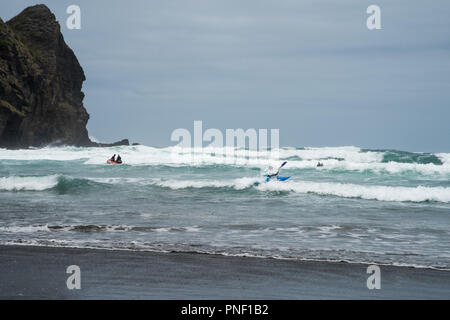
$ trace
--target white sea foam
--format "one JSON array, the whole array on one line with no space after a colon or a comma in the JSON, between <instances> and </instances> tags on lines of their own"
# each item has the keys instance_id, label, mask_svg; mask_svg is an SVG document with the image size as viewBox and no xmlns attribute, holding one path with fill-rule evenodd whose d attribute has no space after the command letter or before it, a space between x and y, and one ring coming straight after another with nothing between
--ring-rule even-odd
<instances>
[{"instance_id":1,"label":"white sea foam","mask_svg":"<svg viewBox=\"0 0 450 320\"><path fill-rule=\"evenodd\" d=\"M337 229L341 229L341 227L337 225L333 225L329 226L321 226L317 228L322 232L328 233L329 232Z\"/></svg>"},{"instance_id":2,"label":"white sea foam","mask_svg":"<svg viewBox=\"0 0 450 320\"><path fill-rule=\"evenodd\" d=\"M401 202L408 201L415 202L434 201L447 203L450 202L450 188L444 187L423 187L425 186L408 187L378 186L323 182L301 181L302 182L290 181L281 182L275 181L271 181L268 183L262 183L255 187L261 191L288 192L292 192L301 194L312 193L323 195L330 195L347 198L359 198L371 200L390 201L396 201ZM257 179L248 177L239 179L229 180L153 180L152 184L172 189L199 188L223 188L225 187L240 190L253 186Z\"/></svg>"},{"instance_id":3,"label":"white sea foam","mask_svg":"<svg viewBox=\"0 0 450 320\"><path fill-rule=\"evenodd\" d=\"M201 230L196 226L189 226L187 227L165 227L155 228L154 231L159 232L172 232L176 231L191 232L197 232Z\"/></svg>"},{"instance_id":4,"label":"white sea foam","mask_svg":"<svg viewBox=\"0 0 450 320\"><path fill-rule=\"evenodd\" d=\"M49 232L50 230L47 225L29 225L25 226L4 226L0 227L0 232L13 233L26 233L45 232Z\"/></svg>"},{"instance_id":5,"label":"white sea foam","mask_svg":"<svg viewBox=\"0 0 450 320\"><path fill-rule=\"evenodd\" d=\"M176 190L178 189L193 188L205 188L209 187L218 188L223 188L227 187L239 190L245 189L251 186L255 183L256 179L251 177L244 178L225 180L164 180L156 179L148 183L150 184L165 187Z\"/></svg>"},{"instance_id":6,"label":"white sea foam","mask_svg":"<svg viewBox=\"0 0 450 320\"><path fill-rule=\"evenodd\" d=\"M0 190L5 191L17 191L21 190L32 191L40 191L53 188L58 182L58 175L50 175L48 176L38 176L24 177L14 176L4 177L0 177Z\"/></svg>"},{"instance_id":7,"label":"white sea foam","mask_svg":"<svg viewBox=\"0 0 450 320\"><path fill-rule=\"evenodd\" d=\"M231 148L205 148L201 149L173 147L157 148L140 145L138 146L127 146L104 148L83 148L67 147L18 150L12 150L0 149L0 160L22 160L26 161L41 160L67 161L85 159L85 164L105 164L106 160L111 157L113 153L120 154L127 164L135 165L144 164L150 165L171 164L196 164L237 163L260 164L296 156L303 160L312 160L332 158L338 158L353 162L377 162L382 160L383 153L377 152L362 152L358 147L311 148L299 149L282 148L272 151L238 150Z\"/></svg>"},{"instance_id":8,"label":"white sea foam","mask_svg":"<svg viewBox=\"0 0 450 320\"><path fill-rule=\"evenodd\" d=\"M399 173L411 171L427 175L434 175L439 174L450 175L450 154L442 153L436 155L443 161L443 165L393 162L382 163L384 152L364 151L356 147L333 147L294 149L290 148L282 148L273 152L269 151L235 150L231 148L206 148L202 149L171 147L157 148L140 145L138 146L125 146L106 148L80 148L68 147L22 150L10 150L0 149L0 160L15 160L30 161L43 160L66 161L81 160L84 165L104 165L113 154L120 154L127 165L140 166L144 165L157 166L161 165L174 166L194 166L198 167L223 164L227 165L258 168L263 169L269 166L277 167L282 159L295 158L288 162L287 169L315 169L318 161L323 162L324 166L320 170L372 171L376 172ZM234 156L229 158L230 153Z\"/></svg>"},{"instance_id":9,"label":"white sea foam","mask_svg":"<svg viewBox=\"0 0 450 320\"><path fill-rule=\"evenodd\" d=\"M450 153L440 153L435 155L438 157L439 157L444 164L445 165L450 165Z\"/></svg>"},{"instance_id":10,"label":"white sea foam","mask_svg":"<svg viewBox=\"0 0 450 320\"><path fill-rule=\"evenodd\" d=\"M334 159L329 159L327 160L320 160L325 165L319 169L322 170L334 170L357 171L361 172L366 171L370 171L378 173L383 172L391 173L416 172L427 175L441 174L450 175L450 165L436 165L432 163L425 164L413 163L385 162L353 162L345 160L341 161ZM317 161L313 160L306 161L289 161L289 168L304 169L311 168L316 168Z\"/></svg>"},{"instance_id":11,"label":"white sea foam","mask_svg":"<svg viewBox=\"0 0 450 320\"><path fill-rule=\"evenodd\" d=\"M304 181L300 182L289 181L282 183L276 181L262 184L256 188L266 191L283 191L299 193L313 193L321 195L331 195L348 198L359 198L371 200L390 201L397 201L402 202L407 201L416 202L433 201L450 203L450 188L442 187L425 187L421 186L413 187L375 186L338 183Z\"/></svg>"},{"instance_id":12,"label":"white sea foam","mask_svg":"<svg viewBox=\"0 0 450 320\"><path fill-rule=\"evenodd\" d=\"M350 162L364 163L368 163L379 162L383 160L383 153L381 152L367 151L369 152L362 152L360 148L352 146L346 147L333 147L313 148L295 149L297 150L287 149L282 149L280 155L285 158L296 156L304 160L315 160L331 158L340 159L346 160Z\"/></svg>"},{"instance_id":13,"label":"white sea foam","mask_svg":"<svg viewBox=\"0 0 450 320\"><path fill-rule=\"evenodd\" d=\"M59 232L63 231L82 232L90 232L94 231L109 232L128 232L132 231L143 232L158 232L162 233L169 232L198 232L202 230L197 226L162 227L131 226L127 225L56 225L50 226L46 224L44 225L12 225L0 226L0 232L9 233L25 233L48 232Z\"/></svg>"}]
</instances>

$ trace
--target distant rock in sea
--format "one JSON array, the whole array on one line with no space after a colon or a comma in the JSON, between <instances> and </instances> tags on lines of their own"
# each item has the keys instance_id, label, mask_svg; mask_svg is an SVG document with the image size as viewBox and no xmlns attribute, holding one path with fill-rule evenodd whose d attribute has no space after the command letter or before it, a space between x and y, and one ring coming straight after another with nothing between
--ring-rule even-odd
<instances>
[{"instance_id":1,"label":"distant rock in sea","mask_svg":"<svg viewBox=\"0 0 450 320\"><path fill-rule=\"evenodd\" d=\"M94 143L94 146L101 147L109 147L118 146L122 146L124 145L129 146L130 144L128 139L124 139L113 143Z\"/></svg>"},{"instance_id":2,"label":"distant rock in sea","mask_svg":"<svg viewBox=\"0 0 450 320\"><path fill-rule=\"evenodd\" d=\"M25 9L18 15L5 23L0 18L0 147L11 148L41 147L47 145L101 146L122 145L130 145L127 139L111 144L104 144L90 141L86 127L89 115L83 105L84 94L81 90L85 75L75 55L65 42L60 30L60 26L52 12L44 5L36 5Z\"/></svg>"}]
</instances>

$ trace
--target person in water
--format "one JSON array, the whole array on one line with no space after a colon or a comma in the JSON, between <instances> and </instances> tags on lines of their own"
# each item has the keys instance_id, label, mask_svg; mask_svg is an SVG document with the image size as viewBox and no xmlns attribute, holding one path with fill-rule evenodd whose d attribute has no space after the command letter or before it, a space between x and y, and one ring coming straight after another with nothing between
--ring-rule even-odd
<instances>
[{"instance_id":1,"label":"person in water","mask_svg":"<svg viewBox=\"0 0 450 320\"><path fill-rule=\"evenodd\" d=\"M271 166L270 165L266 172L265 176L269 178L276 177L279 173L279 171L275 172L274 173L274 168Z\"/></svg>"},{"instance_id":2,"label":"person in water","mask_svg":"<svg viewBox=\"0 0 450 320\"><path fill-rule=\"evenodd\" d=\"M115 162L116 161L115 158L116 155L115 154L109 159L111 162Z\"/></svg>"},{"instance_id":3,"label":"person in water","mask_svg":"<svg viewBox=\"0 0 450 320\"><path fill-rule=\"evenodd\" d=\"M270 166L265 175L269 181L272 178L277 177L279 174L281 167L275 172L272 171L274 170L272 166Z\"/></svg>"},{"instance_id":4,"label":"person in water","mask_svg":"<svg viewBox=\"0 0 450 320\"><path fill-rule=\"evenodd\" d=\"M319 162L318 161L317 167L323 167L324 166L323 163Z\"/></svg>"},{"instance_id":5,"label":"person in water","mask_svg":"<svg viewBox=\"0 0 450 320\"><path fill-rule=\"evenodd\" d=\"M280 166L276 172L274 172L274 170L272 166L269 166L269 167L266 171L264 175L265 179L266 177L266 182L268 182L273 178L277 177L277 180L278 178L278 176L281 169L287 162L288 161L284 161L281 166ZM280 177L283 179L278 179L283 181L289 178L290 177Z\"/></svg>"},{"instance_id":6,"label":"person in water","mask_svg":"<svg viewBox=\"0 0 450 320\"><path fill-rule=\"evenodd\" d=\"M120 164L122 163L122 159L121 159L120 155L118 155L116 161L119 165Z\"/></svg>"},{"instance_id":7,"label":"person in water","mask_svg":"<svg viewBox=\"0 0 450 320\"><path fill-rule=\"evenodd\" d=\"M275 178L282 181L286 180L290 177L278 177L279 173L281 169L287 162L288 161L284 161L275 173L273 170L274 170L272 166L269 166L269 167L264 175L266 182L268 182L273 178Z\"/></svg>"}]
</instances>

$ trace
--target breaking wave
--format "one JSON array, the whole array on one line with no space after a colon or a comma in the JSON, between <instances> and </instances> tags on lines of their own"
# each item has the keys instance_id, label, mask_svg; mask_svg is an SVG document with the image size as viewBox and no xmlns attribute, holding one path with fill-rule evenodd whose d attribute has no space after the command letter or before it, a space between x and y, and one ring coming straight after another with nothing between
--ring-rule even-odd
<instances>
[{"instance_id":1,"label":"breaking wave","mask_svg":"<svg viewBox=\"0 0 450 320\"><path fill-rule=\"evenodd\" d=\"M81 192L87 190L91 187L102 185L107 187L107 184L95 181L94 179L75 178L62 175L50 175L46 176L18 176L0 177L0 191L11 191L15 192L22 191L36 191L53 190L60 194Z\"/></svg>"},{"instance_id":2,"label":"breaking wave","mask_svg":"<svg viewBox=\"0 0 450 320\"><path fill-rule=\"evenodd\" d=\"M0 191L35 191L52 190L60 194L78 193L88 191L92 188L110 188L112 184L123 183L136 183L175 190L186 189L221 188L235 190L253 189L262 192L283 192L303 194L314 194L326 196L334 196L348 198L357 198L369 200L407 202L425 202L430 201L450 203L450 187L436 187L418 186L412 187L396 186L366 185L346 183L303 181L290 180L285 182L271 181L265 184L263 178L253 177L247 177L235 179L220 180L206 179L196 180L156 179L132 178L128 179L118 178L103 179L99 178L76 178L59 175L51 175L39 177L21 177L15 176L0 178Z\"/></svg>"},{"instance_id":3,"label":"breaking wave","mask_svg":"<svg viewBox=\"0 0 450 320\"><path fill-rule=\"evenodd\" d=\"M58 184L59 175L48 175L50 176L33 177L35 176L27 177L13 176L0 178L0 190L5 191L40 191L50 189L54 187Z\"/></svg>"},{"instance_id":4,"label":"breaking wave","mask_svg":"<svg viewBox=\"0 0 450 320\"><path fill-rule=\"evenodd\" d=\"M86 233L105 232L122 232L126 231L141 232L196 232L200 230L198 226L189 226L169 227L147 226L110 225L96 225L92 224L86 225L50 225L46 224L44 225L24 225L4 226L0 226L0 232L16 234L17 233L25 233L48 232L58 232L65 231Z\"/></svg>"},{"instance_id":5,"label":"breaking wave","mask_svg":"<svg viewBox=\"0 0 450 320\"><path fill-rule=\"evenodd\" d=\"M371 200L405 202L421 202L432 201L450 203L450 188L446 187L423 187L425 186L409 187L378 186L323 182L302 181L298 182L294 181L288 181L284 182L272 181L255 185L255 178L243 178L241 179L229 180L225 181L205 180L178 181L174 180L160 181L153 182L154 185L169 188L175 190L189 188L230 188L240 190L252 187L260 191L277 192L290 192L302 194L312 193L313 194L334 196L348 198L357 198Z\"/></svg>"},{"instance_id":6,"label":"breaking wave","mask_svg":"<svg viewBox=\"0 0 450 320\"><path fill-rule=\"evenodd\" d=\"M446 153L433 154L429 153L416 153L394 150L366 150L356 147L295 148L288 147L274 150L262 151L227 148L205 148L201 149L173 147L159 148L140 145L138 146L126 146L106 148L78 148L72 147L33 149L29 150L7 150L1 149L0 160L13 161L34 161L38 160L57 161L76 161L81 164L90 165L104 165L107 159L114 153L120 153L126 165L137 166L170 166L177 167L190 166L199 167L215 165L227 165L241 167L263 168L269 165L277 165L281 159L289 161L289 168L303 169L314 168L319 160L324 163L323 170L371 171L376 172L398 173L410 171L422 174L437 174L450 175L450 154Z\"/></svg>"}]
</instances>

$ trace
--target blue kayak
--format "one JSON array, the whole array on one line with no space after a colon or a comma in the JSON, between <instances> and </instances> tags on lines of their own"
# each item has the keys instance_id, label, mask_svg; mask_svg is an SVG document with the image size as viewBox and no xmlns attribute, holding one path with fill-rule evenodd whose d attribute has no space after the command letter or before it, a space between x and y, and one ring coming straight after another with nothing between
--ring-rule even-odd
<instances>
[{"instance_id":1,"label":"blue kayak","mask_svg":"<svg viewBox=\"0 0 450 320\"><path fill-rule=\"evenodd\" d=\"M275 177L278 178L275 180L280 181L284 181L288 180L291 176L285 176L287 177L280 176ZM265 177L265 181L263 182L269 182L271 180L269 176L268 178L268 175L263 176ZM256 186L260 184L260 182L255 182L254 185Z\"/></svg>"}]
</instances>

